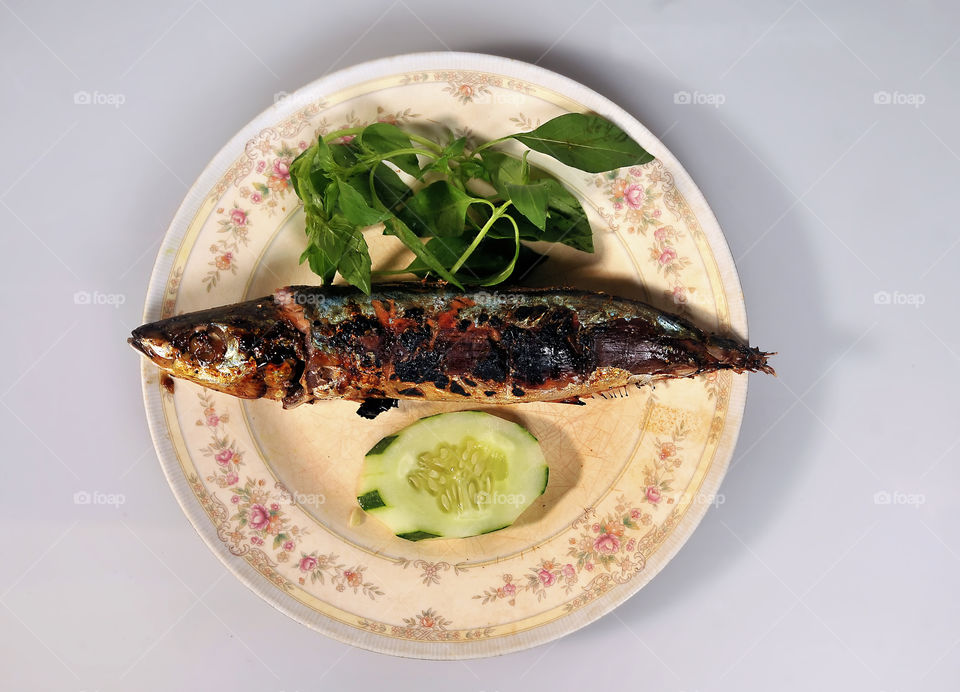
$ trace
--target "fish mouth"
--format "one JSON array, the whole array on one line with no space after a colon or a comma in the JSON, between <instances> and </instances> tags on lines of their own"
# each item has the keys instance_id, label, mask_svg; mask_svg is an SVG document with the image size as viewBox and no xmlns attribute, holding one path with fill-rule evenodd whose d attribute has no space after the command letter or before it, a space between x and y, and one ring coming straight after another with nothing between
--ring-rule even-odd
<instances>
[{"instance_id":1,"label":"fish mouth","mask_svg":"<svg viewBox=\"0 0 960 692\"><path fill-rule=\"evenodd\" d=\"M128 344L143 355L153 360L153 353L150 352L144 344L141 339L135 336L132 336L127 339Z\"/></svg>"},{"instance_id":2,"label":"fish mouth","mask_svg":"<svg viewBox=\"0 0 960 692\"><path fill-rule=\"evenodd\" d=\"M133 348L161 367L165 367L173 361L175 356L173 347L166 335L152 325L144 325L134 330L127 341Z\"/></svg>"}]
</instances>

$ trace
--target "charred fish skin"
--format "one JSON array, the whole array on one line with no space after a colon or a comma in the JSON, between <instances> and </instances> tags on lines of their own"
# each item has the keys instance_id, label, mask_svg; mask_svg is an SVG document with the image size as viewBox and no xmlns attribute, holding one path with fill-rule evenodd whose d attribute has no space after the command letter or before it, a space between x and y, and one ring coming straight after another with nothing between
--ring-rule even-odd
<instances>
[{"instance_id":1,"label":"charred fish skin","mask_svg":"<svg viewBox=\"0 0 960 692\"><path fill-rule=\"evenodd\" d=\"M688 376L719 369L771 371L764 353L727 338L706 334L688 321L640 302L599 293L572 289L528 289L460 291L448 286L412 284L379 285L369 297L347 288L294 286L279 290L275 296L291 323L297 325L306 337L305 389L315 398L397 398L508 403L570 399L634 382Z\"/></svg>"},{"instance_id":2,"label":"charred fish skin","mask_svg":"<svg viewBox=\"0 0 960 692\"><path fill-rule=\"evenodd\" d=\"M442 285L408 283L377 285L369 297L350 287L293 286L277 290L274 296L171 318L137 328L129 342L169 373L239 397L279 399L286 409L308 401L339 398L366 402L360 413L369 418L391 407L391 400L408 399L509 403L569 400L635 382L690 376L719 369L772 372L765 353L731 339L705 333L688 321L640 302L594 292L569 289L458 290Z\"/></svg>"}]
</instances>

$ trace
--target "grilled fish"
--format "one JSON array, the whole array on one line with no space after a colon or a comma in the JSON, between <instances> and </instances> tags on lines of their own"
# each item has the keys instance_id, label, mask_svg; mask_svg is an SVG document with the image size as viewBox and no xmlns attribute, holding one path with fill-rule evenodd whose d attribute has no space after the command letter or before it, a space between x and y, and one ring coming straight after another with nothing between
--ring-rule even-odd
<instances>
[{"instance_id":1,"label":"grilled fish","mask_svg":"<svg viewBox=\"0 0 960 692\"><path fill-rule=\"evenodd\" d=\"M405 399L468 401L503 404L536 401L580 402L580 397L627 385L646 383L724 369L773 373L766 353L721 336L707 334L688 321L640 302L596 292L558 288L460 291L451 286L418 283L378 284L369 296L348 287L291 286L277 290L272 296L177 316L140 326L128 341L168 374L238 397L280 400L285 408L329 398L362 401L359 414L370 418Z\"/></svg>"}]
</instances>

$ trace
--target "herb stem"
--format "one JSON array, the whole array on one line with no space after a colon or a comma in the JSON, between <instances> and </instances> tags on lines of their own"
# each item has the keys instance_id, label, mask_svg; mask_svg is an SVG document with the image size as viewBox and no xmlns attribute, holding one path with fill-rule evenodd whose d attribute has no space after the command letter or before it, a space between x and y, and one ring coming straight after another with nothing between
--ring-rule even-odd
<instances>
[{"instance_id":1,"label":"herb stem","mask_svg":"<svg viewBox=\"0 0 960 692\"><path fill-rule=\"evenodd\" d=\"M374 163L392 158L392 157L407 154L412 154L423 155L433 159L440 157L433 152L417 147L409 147L407 148L402 148L391 151L384 154L378 154L373 159L364 159L370 163Z\"/></svg>"},{"instance_id":2,"label":"herb stem","mask_svg":"<svg viewBox=\"0 0 960 692\"><path fill-rule=\"evenodd\" d=\"M512 202L508 200L501 205L495 208L491 216L480 230L474 239L450 270L450 274L455 274L469 258L495 222L506 213L507 209Z\"/></svg>"},{"instance_id":3,"label":"herb stem","mask_svg":"<svg viewBox=\"0 0 960 692\"><path fill-rule=\"evenodd\" d=\"M336 139L346 136L358 134L364 130L366 126L358 126L356 127L346 128L339 130L333 132L323 136L323 141L328 143Z\"/></svg>"},{"instance_id":4,"label":"herb stem","mask_svg":"<svg viewBox=\"0 0 960 692\"><path fill-rule=\"evenodd\" d=\"M480 145L473 150L473 154L476 154L487 148L491 146L510 139L512 135L506 136L491 140L484 143Z\"/></svg>"},{"instance_id":5,"label":"herb stem","mask_svg":"<svg viewBox=\"0 0 960 692\"><path fill-rule=\"evenodd\" d=\"M409 137L411 141L419 143L433 149L438 154L442 153L443 149L439 144L425 137L404 131L404 134Z\"/></svg>"}]
</instances>

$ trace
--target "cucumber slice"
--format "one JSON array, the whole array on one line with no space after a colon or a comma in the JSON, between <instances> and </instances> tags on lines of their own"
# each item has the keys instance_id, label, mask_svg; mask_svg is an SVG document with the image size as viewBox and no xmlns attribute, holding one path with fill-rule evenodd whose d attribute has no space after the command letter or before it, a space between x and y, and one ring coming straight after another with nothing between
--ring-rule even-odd
<instances>
[{"instance_id":1,"label":"cucumber slice","mask_svg":"<svg viewBox=\"0 0 960 692\"><path fill-rule=\"evenodd\" d=\"M479 410L434 415L421 419L395 434L381 439L366 455L358 489L358 501L362 509L384 523L399 537L409 540L466 537L493 532L510 526L546 489L549 470L536 437L519 425Z\"/></svg>"}]
</instances>

